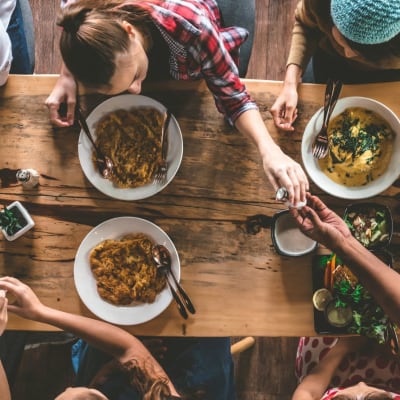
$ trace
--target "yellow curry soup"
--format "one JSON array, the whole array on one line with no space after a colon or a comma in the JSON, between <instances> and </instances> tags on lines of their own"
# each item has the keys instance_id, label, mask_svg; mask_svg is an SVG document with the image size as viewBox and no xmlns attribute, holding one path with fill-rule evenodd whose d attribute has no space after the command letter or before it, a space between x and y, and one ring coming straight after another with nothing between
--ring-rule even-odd
<instances>
[{"instance_id":1,"label":"yellow curry soup","mask_svg":"<svg viewBox=\"0 0 400 400\"><path fill-rule=\"evenodd\" d=\"M360 107L352 107L347 109L331 120L328 127L329 147L329 152L327 157L318 161L321 169L327 176L335 182L350 187L365 185L374 180L384 173L390 162L393 151L394 138L395 134L389 125L384 119L374 112Z\"/></svg>"}]
</instances>

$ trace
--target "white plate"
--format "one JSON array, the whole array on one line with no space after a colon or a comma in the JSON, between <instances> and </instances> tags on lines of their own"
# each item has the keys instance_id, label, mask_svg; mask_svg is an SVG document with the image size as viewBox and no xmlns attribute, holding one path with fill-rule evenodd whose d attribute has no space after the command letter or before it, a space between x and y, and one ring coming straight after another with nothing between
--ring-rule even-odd
<instances>
[{"instance_id":1,"label":"white plate","mask_svg":"<svg viewBox=\"0 0 400 400\"><path fill-rule=\"evenodd\" d=\"M341 113L347 108L352 107L360 107L374 111L388 122L395 134L395 138L391 160L385 172L378 178L366 185L361 186L349 187L336 183L323 173L319 166L317 159L312 156L312 144L322 125L323 112L322 108L317 111L310 120L305 129L302 141L301 153L304 166L309 176L316 185L326 192L336 197L346 199L364 199L372 197L384 191L394 183L399 176L400 172L400 163L398 162L400 155L400 120L390 109L383 104L375 100L369 98L353 96L339 99L332 114L332 118Z\"/></svg>"},{"instance_id":2,"label":"white plate","mask_svg":"<svg viewBox=\"0 0 400 400\"><path fill-rule=\"evenodd\" d=\"M166 187L172 180L176 174L182 161L183 151L183 142L181 130L173 114L167 131L168 137L168 145L167 160L168 164L167 181L163 184L158 184L152 183L136 188L119 188L110 181L103 178L95 167L92 161L92 157L93 147L83 131L81 129L78 145L78 153L81 166L86 177L99 191L111 197L122 200L138 200L147 198L157 193ZM129 94L123 94L109 99L97 106L90 114L87 119L87 123L93 137L95 138L95 125L102 117L109 113L119 109L130 109L134 107L152 107L163 113L167 108L155 100L145 96Z\"/></svg>"},{"instance_id":3,"label":"white plate","mask_svg":"<svg viewBox=\"0 0 400 400\"><path fill-rule=\"evenodd\" d=\"M89 255L91 250L98 244L107 239L117 239L127 234L134 233L144 233L153 239L155 243L164 244L171 254L171 267L179 282L180 279L180 260L176 249L173 243L169 237L161 228L149 221L140 218L132 217L118 217L106 221L91 230L82 241L79 247L75 258L74 267L74 280L77 291L82 301L90 311L100 318L112 323L122 325L133 325L146 322L156 317L167 308L173 298L167 286L163 291L158 294L154 303L144 303L125 306L116 306L102 299L98 293L95 279L92 273L89 262Z\"/></svg>"}]
</instances>

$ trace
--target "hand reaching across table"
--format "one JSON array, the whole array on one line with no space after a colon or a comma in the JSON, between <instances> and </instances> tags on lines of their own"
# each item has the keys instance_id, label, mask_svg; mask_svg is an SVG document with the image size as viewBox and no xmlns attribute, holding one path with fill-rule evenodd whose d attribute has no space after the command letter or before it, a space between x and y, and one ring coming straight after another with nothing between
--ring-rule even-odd
<instances>
[{"instance_id":1,"label":"hand reaching across table","mask_svg":"<svg viewBox=\"0 0 400 400\"><path fill-rule=\"evenodd\" d=\"M122 393L127 393L133 398L177 398L178 392L174 385L176 381L182 399L193 399L192 394L199 392L200 387L205 394L203 398L233 399L234 392L233 372L229 338L210 338L198 339L190 349L185 343L176 343L172 363L165 366L169 368L168 374L141 341L130 333L116 326L103 321L61 311L44 305L29 286L13 277L1 277L0 282L0 290L10 292L15 298L15 302L8 306L8 310L22 317L52 325L69 332L82 339L76 342L86 349L79 358L77 373L77 384L79 388L69 388L56 398L60 400L78 396L82 396L78 398L113 398ZM164 355L163 343L156 343L157 355ZM10 399L3 395L0 369L0 399ZM186 376L195 376L193 380L187 380ZM176 360L182 355L181 364ZM111 392L116 395L111 397ZM90 383L90 387L84 387Z\"/></svg>"},{"instance_id":2,"label":"hand reaching across table","mask_svg":"<svg viewBox=\"0 0 400 400\"><path fill-rule=\"evenodd\" d=\"M253 101L239 75L238 64L238 50L248 36L245 30L232 26L227 29L222 24L224 17L216 2L189 0L183 3L176 0L161 1L155 5L152 1L135 2L129 5L115 1L111 2L80 0L76 2L65 1L58 24L62 27L60 49L64 63L59 81L46 102L50 112L51 121L60 127L71 125L76 101L76 88L73 83L75 79L81 87L106 95L114 95L125 92L140 94L143 82L161 76L178 80L191 80L204 79L215 101L217 108L231 124L254 141L262 157L264 170L274 190L283 185L288 189L290 203L296 204L305 200L305 193L308 188L308 180L300 165L282 152L272 139L259 112L257 104ZM66 120L60 115L59 110L61 102L66 102L68 107ZM110 33L106 41L98 41L98 35L106 31ZM201 35L197 36L185 29L190 23ZM252 17L244 13L241 17L241 23ZM173 40L166 40L159 32L163 32ZM153 25L159 29L152 29Z\"/></svg>"},{"instance_id":3,"label":"hand reaching across table","mask_svg":"<svg viewBox=\"0 0 400 400\"><path fill-rule=\"evenodd\" d=\"M300 210L292 208L290 212L295 219L301 231L307 236L321 243L337 254L356 275L394 323L400 324L400 294L398 288L400 285L400 275L394 270L390 268L352 236L344 221L333 211L326 206L317 196L313 196L307 193L307 205Z\"/></svg>"},{"instance_id":4,"label":"hand reaching across table","mask_svg":"<svg viewBox=\"0 0 400 400\"><path fill-rule=\"evenodd\" d=\"M316 241L331 249L339 247L342 241L352 237L350 231L344 221L333 211L326 206L317 196L313 196L309 193L307 193L307 205L300 210L292 208L290 212L297 222L301 231L306 235Z\"/></svg>"}]
</instances>

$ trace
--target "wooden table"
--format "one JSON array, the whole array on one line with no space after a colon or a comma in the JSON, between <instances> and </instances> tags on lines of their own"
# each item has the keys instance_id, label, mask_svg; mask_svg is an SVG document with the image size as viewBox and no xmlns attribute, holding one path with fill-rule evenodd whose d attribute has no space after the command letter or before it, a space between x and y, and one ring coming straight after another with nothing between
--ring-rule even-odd
<instances>
[{"instance_id":1,"label":"wooden table","mask_svg":"<svg viewBox=\"0 0 400 400\"><path fill-rule=\"evenodd\" d=\"M175 243L181 260L183 284L197 305L198 313L185 321L180 317L173 302L159 317L147 323L125 328L136 334L159 335L219 336L225 335L294 336L314 334L311 279L311 255L294 258L279 256L272 247L270 232L271 217L284 206L273 201L274 194L263 172L257 151L249 139L227 125L215 108L213 100L203 83L174 82L146 86L143 93L158 100L170 108L180 124L184 141L184 155L180 169L171 184L157 195L141 201L128 202L115 200L102 194L87 181L80 167L77 152L79 128L57 129L51 126L44 102L56 80L56 76L11 76L6 86L0 89L0 204L19 200L28 208L36 223L35 228L14 242L0 241L0 273L18 277L32 287L45 304L70 312L92 315L79 299L73 281L74 256L81 241L92 228L107 219L119 216L136 216L150 220L165 230ZM322 104L324 87L320 85L303 85L300 89L299 116L294 133L277 133L268 110L280 90L281 82L246 80L246 85L258 104L269 130L284 151L299 161L301 137L307 121ZM355 95L371 97L383 102L400 116L400 82L394 83L344 87L342 96ZM390 206L394 215L395 231L391 247L397 263L399 259L399 202L400 190L398 182L375 199ZM33 168L41 173L39 189L26 190L12 181L18 168ZM10 315L9 329L45 330L53 328ZM348 201L333 198L311 184L311 191L319 196L341 214Z\"/></svg>"}]
</instances>

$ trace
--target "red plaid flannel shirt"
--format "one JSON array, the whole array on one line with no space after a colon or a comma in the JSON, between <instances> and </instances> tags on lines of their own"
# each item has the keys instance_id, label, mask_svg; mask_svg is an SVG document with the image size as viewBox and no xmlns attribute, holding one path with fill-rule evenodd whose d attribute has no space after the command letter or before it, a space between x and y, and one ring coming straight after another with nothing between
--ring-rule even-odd
<instances>
[{"instance_id":1,"label":"red plaid flannel shirt","mask_svg":"<svg viewBox=\"0 0 400 400\"><path fill-rule=\"evenodd\" d=\"M239 46L247 39L248 33L245 29L236 27L222 28L218 6L215 0L149 0L135 3L149 11L151 17L160 31L170 50L170 73L173 78L179 80L192 80L204 78L214 97L218 110L226 116L232 124L240 114L250 109L257 109L256 105L251 99L245 87L240 81L237 66Z\"/></svg>"}]
</instances>

